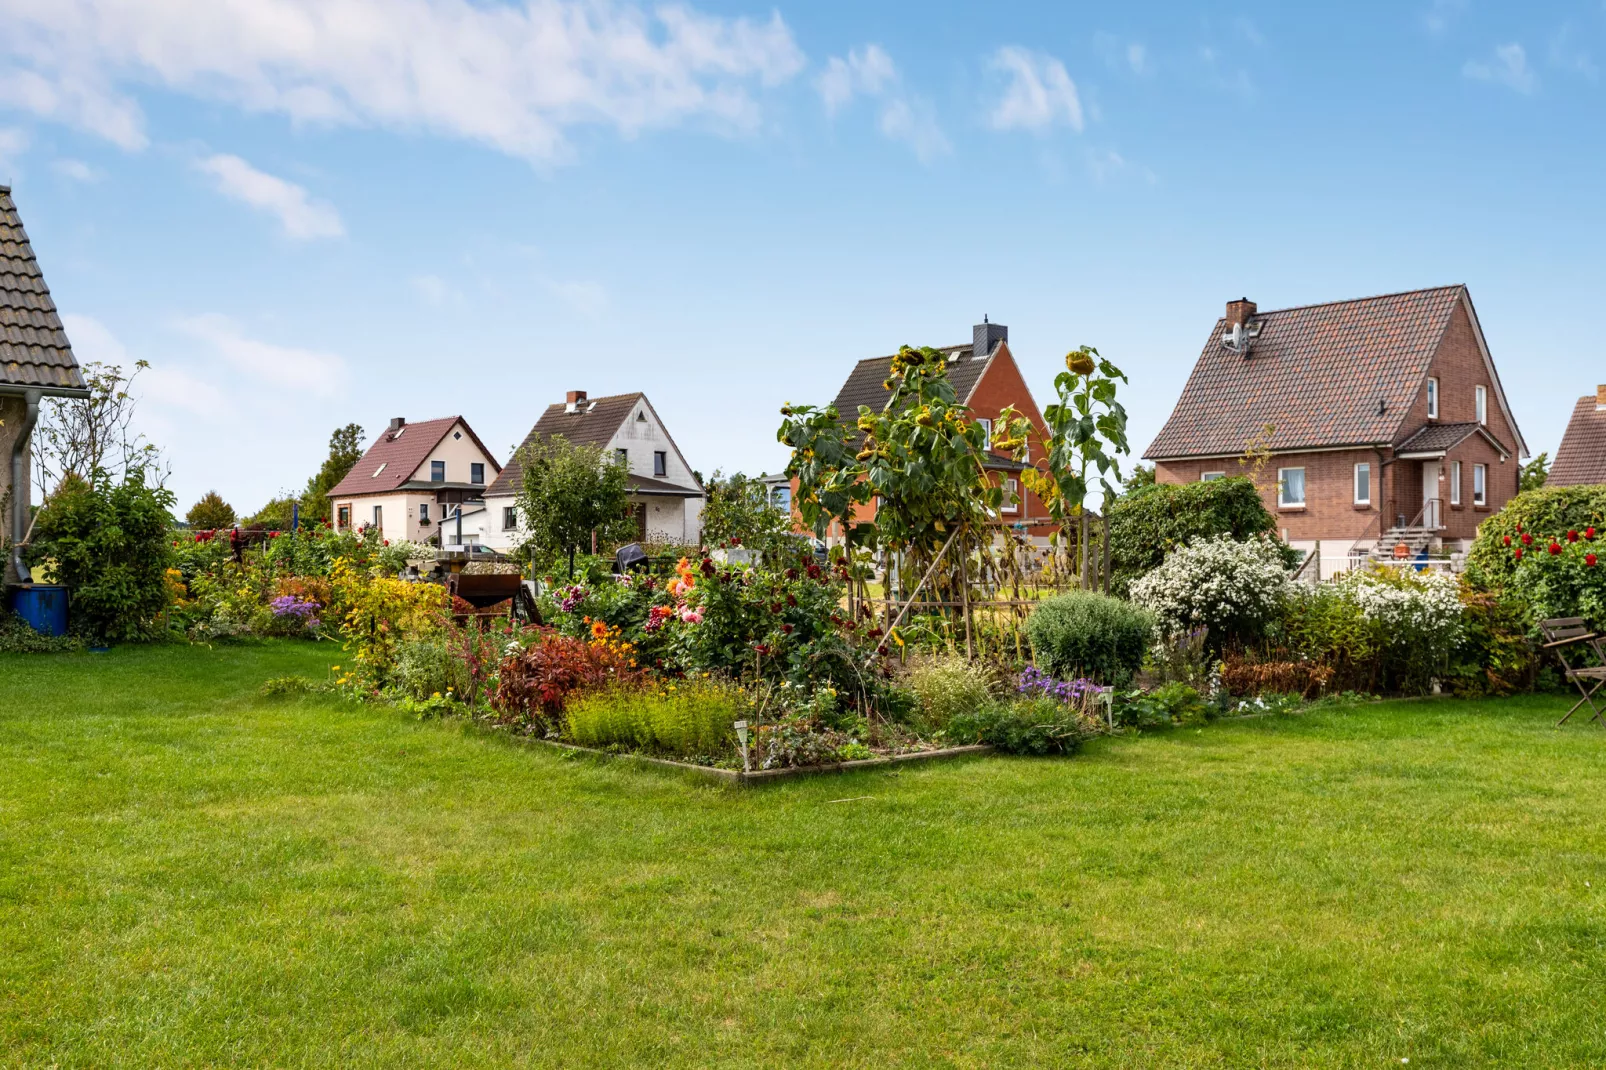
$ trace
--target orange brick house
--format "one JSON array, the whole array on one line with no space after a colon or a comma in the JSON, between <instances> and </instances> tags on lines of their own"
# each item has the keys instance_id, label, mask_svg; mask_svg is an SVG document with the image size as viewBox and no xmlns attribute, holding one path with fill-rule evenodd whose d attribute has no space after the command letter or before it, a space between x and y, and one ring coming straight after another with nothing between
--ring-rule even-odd
<instances>
[{"instance_id":1,"label":"orange brick house","mask_svg":"<svg viewBox=\"0 0 1606 1070\"><path fill-rule=\"evenodd\" d=\"M998 523L1044 538L1054 529L1039 498L1024 486L1020 476L1030 463L1045 463L1046 423L1008 347L1008 327L985 322L974 326L971 343L937 347L947 360L947 374L961 403L970 408L973 420L985 426L990 438L993 422L1004 408L1012 406L1035 428L1028 436L1027 463L1017 462L999 453L991 453L987 467L995 481L1006 489L1005 501ZM891 375L892 355L861 360L854 367L832 402L844 424L855 424L861 404L877 411L886 406L889 395L882 383ZM877 505L874 501L856 507L855 520L873 520ZM791 480L789 502L796 501L796 479ZM840 532L833 527L828 539L840 538Z\"/></svg>"},{"instance_id":2,"label":"orange brick house","mask_svg":"<svg viewBox=\"0 0 1606 1070\"><path fill-rule=\"evenodd\" d=\"M1215 323L1175 409L1143 456L1155 463L1157 482L1174 483L1250 473L1244 454L1252 445L1269 452L1256 480L1284 538L1296 549L1321 552L1320 577L1344 570L1362 554L1391 552L1396 545L1465 551L1482 520L1500 509L1518 490L1521 460L1527 453L1466 287L1460 285L1263 312L1247 298L1227 303L1225 316Z\"/></svg>"}]
</instances>

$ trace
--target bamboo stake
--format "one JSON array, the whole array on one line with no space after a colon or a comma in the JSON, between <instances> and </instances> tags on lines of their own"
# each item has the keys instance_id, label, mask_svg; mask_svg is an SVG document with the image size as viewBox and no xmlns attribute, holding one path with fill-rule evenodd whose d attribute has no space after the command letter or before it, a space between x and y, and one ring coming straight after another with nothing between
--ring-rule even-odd
<instances>
[{"instance_id":1,"label":"bamboo stake","mask_svg":"<svg viewBox=\"0 0 1606 1070\"><path fill-rule=\"evenodd\" d=\"M1103 516L1103 551L1102 586L1104 595L1109 595L1112 568L1111 549L1111 522L1107 507Z\"/></svg>"},{"instance_id":2,"label":"bamboo stake","mask_svg":"<svg viewBox=\"0 0 1606 1070\"><path fill-rule=\"evenodd\" d=\"M973 622L969 600L968 551L962 551L960 558L961 588L961 596L965 633L966 654L967 660L973 660L975 656L975 650L973 638Z\"/></svg>"},{"instance_id":3,"label":"bamboo stake","mask_svg":"<svg viewBox=\"0 0 1606 1070\"><path fill-rule=\"evenodd\" d=\"M904 602L895 619L889 626L887 630L889 635L902 621L909 607L924 588L935 572L943 557L959 533L957 528L944 544L908 600Z\"/></svg>"}]
</instances>

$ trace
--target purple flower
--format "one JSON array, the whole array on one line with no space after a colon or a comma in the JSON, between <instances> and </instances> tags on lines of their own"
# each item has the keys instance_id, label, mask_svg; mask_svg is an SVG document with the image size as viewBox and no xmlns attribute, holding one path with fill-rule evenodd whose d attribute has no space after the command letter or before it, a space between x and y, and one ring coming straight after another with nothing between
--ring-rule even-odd
<instances>
[{"instance_id":1,"label":"purple flower","mask_svg":"<svg viewBox=\"0 0 1606 1070\"><path fill-rule=\"evenodd\" d=\"M1022 671L1017 680L1017 692L1024 695L1050 697L1065 703L1078 702L1088 696L1103 693L1106 689L1087 679L1079 679L1068 681L1059 681L1034 666Z\"/></svg>"},{"instance_id":2,"label":"purple flower","mask_svg":"<svg viewBox=\"0 0 1606 1070\"><path fill-rule=\"evenodd\" d=\"M321 608L320 604L310 599L304 601L293 595L282 595L272 600L268 606L276 617L297 617L311 626L317 624L312 615Z\"/></svg>"}]
</instances>

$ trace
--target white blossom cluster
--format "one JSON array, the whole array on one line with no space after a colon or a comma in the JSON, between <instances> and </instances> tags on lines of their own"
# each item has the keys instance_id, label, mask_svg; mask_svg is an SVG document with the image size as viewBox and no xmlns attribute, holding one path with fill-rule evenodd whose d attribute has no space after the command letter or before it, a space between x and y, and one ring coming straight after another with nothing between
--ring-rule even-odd
<instances>
[{"instance_id":1,"label":"white blossom cluster","mask_svg":"<svg viewBox=\"0 0 1606 1070\"><path fill-rule=\"evenodd\" d=\"M1411 644L1421 647L1425 655L1446 650L1460 637L1463 610L1457 580L1448 574L1434 571L1412 572L1382 571L1355 571L1342 581L1366 618L1378 624L1388 646Z\"/></svg>"},{"instance_id":2,"label":"white blossom cluster","mask_svg":"<svg viewBox=\"0 0 1606 1070\"><path fill-rule=\"evenodd\" d=\"M1159 567L1131 584L1131 601L1155 615L1157 626L1164 634L1175 635L1203 626L1220 635L1259 628L1274 619L1290 593L1290 582L1281 549L1269 537L1238 541L1225 534L1207 539L1197 539L1173 551Z\"/></svg>"}]
</instances>

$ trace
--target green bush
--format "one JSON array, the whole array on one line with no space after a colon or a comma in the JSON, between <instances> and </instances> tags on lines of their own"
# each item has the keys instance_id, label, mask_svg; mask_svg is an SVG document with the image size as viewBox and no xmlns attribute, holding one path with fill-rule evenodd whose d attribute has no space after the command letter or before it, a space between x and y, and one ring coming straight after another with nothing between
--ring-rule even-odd
<instances>
[{"instance_id":1,"label":"green bush","mask_svg":"<svg viewBox=\"0 0 1606 1070\"><path fill-rule=\"evenodd\" d=\"M1536 489L1523 492L1511 499L1502 510L1481 523L1467 562L1467 578L1476 586L1485 588L1503 586L1514 577L1518 563L1505 539L1509 536L1515 543L1521 531L1533 533L1537 537L1562 537L1569 530L1582 531L1592 526L1606 533L1606 486L1587 485Z\"/></svg>"},{"instance_id":2,"label":"green bush","mask_svg":"<svg viewBox=\"0 0 1606 1070\"><path fill-rule=\"evenodd\" d=\"M1028 633L1037 667L1061 679L1088 678L1107 686L1124 687L1141 666L1153 632L1151 616L1121 599L1092 592L1077 591L1047 599L1035 608L1028 622Z\"/></svg>"},{"instance_id":3,"label":"green bush","mask_svg":"<svg viewBox=\"0 0 1606 1070\"><path fill-rule=\"evenodd\" d=\"M947 725L954 716L978 710L988 705L992 697L986 673L978 666L963 658L952 656L945 656L917 663L907 674L907 686L918 697L921 714L927 727L940 729Z\"/></svg>"},{"instance_id":4,"label":"green bush","mask_svg":"<svg viewBox=\"0 0 1606 1070\"><path fill-rule=\"evenodd\" d=\"M1239 476L1216 480L1176 484L1148 484L1117 500L1109 509L1112 568L1111 592L1126 597L1131 582L1159 566L1171 550L1192 540L1225 534L1239 540L1276 531L1276 521L1266 507L1254 482L1247 478Z\"/></svg>"},{"instance_id":5,"label":"green bush","mask_svg":"<svg viewBox=\"0 0 1606 1070\"><path fill-rule=\"evenodd\" d=\"M735 740L734 722L745 717L748 705L744 697L729 686L706 681L683 681L652 689L617 686L581 695L570 700L565 712L566 731L572 742L583 746L647 751L682 757L706 757L729 753Z\"/></svg>"},{"instance_id":6,"label":"green bush","mask_svg":"<svg viewBox=\"0 0 1606 1070\"><path fill-rule=\"evenodd\" d=\"M8 610L0 609L0 653L63 653L81 649L83 645L81 640L73 636L50 637L40 634L19 616Z\"/></svg>"},{"instance_id":7,"label":"green bush","mask_svg":"<svg viewBox=\"0 0 1606 1070\"><path fill-rule=\"evenodd\" d=\"M400 690L413 699L426 700L436 695L468 696L470 687L469 674L464 662L451 653L443 636L403 640L397 648L395 680Z\"/></svg>"},{"instance_id":8,"label":"green bush","mask_svg":"<svg viewBox=\"0 0 1606 1070\"><path fill-rule=\"evenodd\" d=\"M119 482L100 470L89 481L70 474L44 504L29 551L30 563L54 561L56 580L70 588L69 619L73 632L95 640L139 641L156 637L168 596L165 572L173 550L170 534L173 493L159 486L147 485L145 469L133 465Z\"/></svg>"},{"instance_id":9,"label":"green bush","mask_svg":"<svg viewBox=\"0 0 1606 1070\"><path fill-rule=\"evenodd\" d=\"M1142 729L1172 725L1191 726L1203 724L1210 718L1212 711L1195 688L1183 683L1170 683L1148 692L1136 691L1119 697L1114 706L1116 721L1123 725Z\"/></svg>"},{"instance_id":10,"label":"green bush","mask_svg":"<svg viewBox=\"0 0 1606 1070\"><path fill-rule=\"evenodd\" d=\"M987 704L978 709L957 713L950 719L945 735L956 744L988 744L1006 752L1031 754L1070 753L1085 739L1097 733L1099 725L1082 714L1076 706L1051 697L1035 697Z\"/></svg>"},{"instance_id":11,"label":"green bush","mask_svg":"<svg viewBox=\"0 0 1606 1070\"><path fill-rule=\"evenodd\" d=\"M258 691L263 698L290 698L299 697L314 693L320 689L317 683L305 677L293 675L268 679Z\"/></svg>"}]
</instances>

